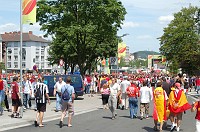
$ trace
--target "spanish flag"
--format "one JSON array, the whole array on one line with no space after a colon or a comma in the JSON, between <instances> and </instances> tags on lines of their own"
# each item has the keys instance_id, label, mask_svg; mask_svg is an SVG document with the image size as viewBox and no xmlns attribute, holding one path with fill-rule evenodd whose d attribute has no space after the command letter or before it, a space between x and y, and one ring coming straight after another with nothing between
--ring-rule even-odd
<instances>
[{"instance_id":1,"label":"spanish flag","mask_svg":"<svg viewBox=\"0 0 200 132\"><path fill-rule=\"evenodd\" d=\"M162 87L158 87L154 90L153 94L154 98L154 103L153 116L154 120L157 120L158 122L162 122L166 120L167 119L166 106L166 94Z\"/></svg>"},{"instance_id":2,"label":"spanish flag","mask_svg":"<svg viewBox=\"0 0 200 132\"><path fill-rule=\"evenodd\" d=\"M168 105L170 112L171 112L175 114L183 112L189 109L191 109L192 106L188 103L186 96L183 91L184 90L179 90L177 94L175 89L174 91L173 89L173 92L172 90L169 96L169 102L168 100L169 104L169 107Z\"/></svg>"},{"instance_id":3,"label":"spanish flag","mask_svg":"<svg viewBox=\"0 0 200 132\"><path fill-rule=\"evenodd\" d=\"M120 63L121 58L125 57L126 55L126 44L124 43L118 43L118 63Z\"/></svg>"},{"instance_id":4,"label":"spanish flag","mask_svg":"<svg viewBox=\"0 0 200 132\"><path fill-rule=\"evenodd\" d=\"M23 19L22 17L23 21L22 19L23 24L31 24L36 23L36 2L37 4L36 0L23 0L22 11L22 15Z\"/></svg>"}]
</instances>

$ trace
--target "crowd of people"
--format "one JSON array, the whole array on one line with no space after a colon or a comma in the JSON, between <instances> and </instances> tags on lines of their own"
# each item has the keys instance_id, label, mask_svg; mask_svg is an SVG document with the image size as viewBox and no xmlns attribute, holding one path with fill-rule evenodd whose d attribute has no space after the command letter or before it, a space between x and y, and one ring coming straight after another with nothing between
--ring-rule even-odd
<instances>
[{"instance_id":1,"label":"crowd of people","mask_svg":"<svg viewBox=\"0 0 200 132\"><path fill-rule=\"evenodd\" d=\"M200 104L196 102L195 104L189 104L187 100L187 93L193 89L198 93L199 89L200 80L199 76L188 77L186 74L179 74L176 76L143 74L133 75L127 74L129 75L118 76L120 77L110 76L103 76L99 79L100 80L100 91L102 95L102 102L104 110L109 108L112 114L112 120L116 119L117 114L116 112L116 108L120 108L122 110L129 108L130 116L131 119L138 118L138 115L140 120L149 119L149 108L151 100L153 104L153 117L155 125L153 129L156 131L161 131L167 127L167 120L169 119L171 122L171 126L170 131L180 131L180 126L182 119L183 113L190 109L193 111L197 110L197 117L196 115L197 123L197 132L200 132L199 128L200 126L199 116L198 108L200 108ZM140 113L138 114L138 107L139 105ZM158 123L160 124L158 129Z\"/></svg>"},{"instance_id":2,"label":"crowd of people","mask_svg":"<svg viewBox=\"0 0 200 132\"><path fill-rule=\"evenodd\" d=\"M196 118L197 122L197 132L200 132L200 103L198 101L190 105L187 100L187 92L193 89L198 93L200 89L200 76L195 76L189 77L185 74L179 74L176 76L171 76L163 74L141 73L140 74L108 75L103 74L101 75L96 74L86 75L83 78L85 89L85 94L89 97L94 97L94 94L102 94L102 99L103 109L109 109L111 112L111 117L114 121L117 117L117 113L116 109L127 110L129 109L130 117L132 119L139 118L140 120L149 119L150 114L150 102L153 102L153 109L154 131L161 131L166 128L166 125L168 118L171 122L171 131L180 131L180 126L182 119L183 113L190 109L193 111L197 110ZM43 127L44 126L42 122L47 103L50 103L48 86L47 86L43 76L23 75L22 85L23 101L19 89L20 84L20 80L19 76L14 76L9 87L6 81L0 77L0 102L4 102L6 109L10 111L8 100L9 96L12 101L11 118L16 117L20 117L20 109L26 110L32 108L36 110L36 118L34 122L35 126ZM62 128L64 118L68 111L68 127L72 126L71 122L74 111L73 103L74 103L75 94L74 87L70 85L71 81L71 77L68 77L65 83L60 76L58 80L55 84L53 94L56 98L56 112L61 111L61 116L59 124L60 128ZM3 114L3 108L0 104L0 114ZM34 97L35 101L30 101L30 97ZM138 114L138 108L140 112Z\"/></svg>"}]
</instances>

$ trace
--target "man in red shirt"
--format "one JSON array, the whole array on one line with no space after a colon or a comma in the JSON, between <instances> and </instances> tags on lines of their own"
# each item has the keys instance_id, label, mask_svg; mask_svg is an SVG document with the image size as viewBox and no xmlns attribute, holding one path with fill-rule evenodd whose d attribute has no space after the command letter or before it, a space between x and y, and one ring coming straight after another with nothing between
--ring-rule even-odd
<instances>
[{"instance_id":1,"label":"man in red shirt","mask_svg":"<svg viewBox=\"0 0 200 132\"><path fill-rule=\"evenodd\" d=\"M129 86L126 90L126 92L129 98L129 102L130 116L131 119L136 118L137 118L138 103L139 91L135 83L133 83L132 81L131 86Z\"/></svg>"},{"instance_id":2,"label":"man in red shirt","mask_svg":"<svg viewBox=\"0 0 200 132\"><path fill-rule=\"evenodd\" d=\"M2 101L3 103L4 97L3 99L4 95L3 97L4 93L4 88L3 81L1 77L1 74L0 77L0 115L2 115L3 111L3 107L1 105Z\"/></svg>"},{"instance_id":3,"label":"man in red shirt","mask_svg":"<svg viewBox=\"0 0 200 132\"><path fill-rule=\"evenodd\" d=\"M197 93L198 95L198 91L200 90L200 76L198 76L195 81L196 89L197 89Z\"/></svg>"},{"instance_id":4,"label":"man in red shirt","mask_svg":"<svg viewBox=\"0 0 200 132\"><path fill-rule=\"evenodd\" d=\"M87 82L86 87L86 94L90 94L91 81L92 81L91 77L92 76L88 75L86 77Z\"/></svg>"},{"instance_id":5,"label":"man in red shirt","mask_svg":"<svg viewBox=\"0 0 200 132\"><path fill-rule=\"evenodd\" d=\"M14 76L13 81L11 85L11 92L12 106L12 113L11 118L15 117L14 113L15 114L17 111L16 117L21 117L19 115L20 109L22 105L21 98L19 91L19 88L17 82L16 82L18 78L16 76L15 78Z\"/></svg>"}]
</instances>

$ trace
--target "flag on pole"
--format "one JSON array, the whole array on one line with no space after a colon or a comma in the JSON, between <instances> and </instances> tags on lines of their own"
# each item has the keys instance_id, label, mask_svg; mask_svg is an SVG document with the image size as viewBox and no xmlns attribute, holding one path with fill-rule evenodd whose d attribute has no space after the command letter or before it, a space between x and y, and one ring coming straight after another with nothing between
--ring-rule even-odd
<instances>
[{"instance_id":1,"label":"flag on pole","mask_svg":"<svg viewBox=\"0 0 200 132\"><path fill-rule=\"evenodd\" d=\"M31 24L36 23L36 5L37 1L36 3L37 0L23 0L22 9L22 15L23 19L22 17L23 21L22 19L23 24Z\"/></svg>"},{"instance_id":2,"label":"flag on pole","mask_svg":"<svg viewBox=\"0 0 200 132\"><path fill-rule=\"evenodd\" d=\"M120 59L126 56L126 44L124 43L118 43L118 63L120 63Z\"/></svg>"}]
</instances>

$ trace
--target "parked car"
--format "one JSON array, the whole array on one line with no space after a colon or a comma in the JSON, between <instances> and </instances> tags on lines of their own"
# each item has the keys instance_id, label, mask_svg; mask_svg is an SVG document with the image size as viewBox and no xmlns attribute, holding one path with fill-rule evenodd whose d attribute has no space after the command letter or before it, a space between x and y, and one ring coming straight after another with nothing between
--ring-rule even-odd
<instances>
[{"instance_id":1,"label":"parked car","mask_svg":"<svg viewBox=\"0 0 200 132\"><path fill-rule=\"evenodd\" d=\"M71 84L74 88L75 92L75 98L77 98L79 96L83 96L84 94L84 89L83 80L81 76L82 75L75 74L71 74L73 75L48 75L44 76L45 80L44 82L47 84L49 91L49 96L52 97L53 97L54 86L56 82L57 82L59 77L61 77L64 79L62 80L66 82L67 77L70 76L72 81Z\"/></svg>"}]
</instances>

